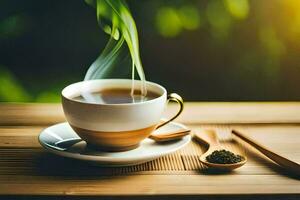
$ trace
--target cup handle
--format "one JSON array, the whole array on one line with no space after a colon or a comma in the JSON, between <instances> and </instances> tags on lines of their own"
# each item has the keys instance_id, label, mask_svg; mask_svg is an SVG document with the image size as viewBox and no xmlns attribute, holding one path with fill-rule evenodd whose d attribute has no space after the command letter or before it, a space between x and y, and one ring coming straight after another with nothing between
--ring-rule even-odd
<instances>
[{"instance_id":1,"label":"cup handle","mask_svg":"<svg viewBox=\"0 0 300 200\"><path fill-rule=\"evenodd\" d=\"M167 103L170 103L168 102L173 101L179 104L179 109L177 113L170 119L159 124L156 128L157 129L167 124L175 119L182 113L184 106L183 99L179 95L175 93L172 93L168 95L167 99Z\"/></svg>"}]
</instances>

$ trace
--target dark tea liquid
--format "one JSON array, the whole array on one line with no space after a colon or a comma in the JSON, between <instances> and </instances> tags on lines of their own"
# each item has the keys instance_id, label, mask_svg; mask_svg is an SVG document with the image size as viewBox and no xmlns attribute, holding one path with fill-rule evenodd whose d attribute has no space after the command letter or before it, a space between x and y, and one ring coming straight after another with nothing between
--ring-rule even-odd
<instances>
[{"instance_id":1,"label":"dark tea liquid","mask_svg":"<svg viewBox=\"0 0 300 200\"><path fill-rule=\"evenodd\" d=\"M90 93L83 94L72 99L79 101L93 103L115 104L134 103L142 102L154 99L160 96L159 94L149 91L147 91L147 95L145 96L141 95L141 91L135 91L135 95L131 95L131 90L129 89L106 89L98 92Z\"/></svg>"}]
</instances>

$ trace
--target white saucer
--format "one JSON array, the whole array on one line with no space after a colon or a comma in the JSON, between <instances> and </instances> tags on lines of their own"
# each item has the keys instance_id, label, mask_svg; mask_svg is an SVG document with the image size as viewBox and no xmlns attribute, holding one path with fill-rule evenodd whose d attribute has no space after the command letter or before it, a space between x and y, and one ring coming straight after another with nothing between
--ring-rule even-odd
<instances>
[{"instance_id":1,"label":"white saucer","mask_svg":"<svg viewBox=\"0 0 300 200\"><path fill-rule=\"evenodd\" d=\"M39 141L42 146L48 151L57 155L81 160L95 162L98 164L108 166L126 166L140 164L160 157L174 152L180 149L189 143L191 139L191 135L188 135L179 140L172 141L165 143L158 143L148 138L142 141L139 147L133 150L122 152L108 152L100 151L89 148L84 141L82 141L70 147L65 149L61 149L56 143L62 140L73 138L80 138L72 129L67 122L63 122L49 127L45 129L40 133L39 137ZM182 129L182 128L187 129L184 125L174 122L170 122L170 123L161 128L156 131L157 133L171 130Z\"/></svg>"}]
</instances>

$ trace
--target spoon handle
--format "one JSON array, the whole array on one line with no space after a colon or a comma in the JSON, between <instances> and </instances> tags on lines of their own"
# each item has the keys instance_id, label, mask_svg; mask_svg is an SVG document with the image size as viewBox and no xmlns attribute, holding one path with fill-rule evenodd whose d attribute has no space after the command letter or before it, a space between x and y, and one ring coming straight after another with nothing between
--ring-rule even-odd
<instances>
[{"instance_id":1,"label":"spoon handle","mask_svg":"<svg viewBox=\"0 0 300 200\"><path fill-rule=\"evenodd\" d=\"M211 147L212 146L220 146L220 144L218 140L216 132L213 130L205 130L201 131L195 131L194 134L194 138L198 141L204 143L209 146Z\"/></svg>"},{"instance_id":2,"label":"spoon handle","mask_svg":"<svg viewBox=\"0 0 300 200\"><path fill-rule=\"evenodd\" d=\"M69 138L67 139L66 139L55 142L55 145L61 148L66 148L70 147L75 144L80 142L83 140L80 138Z\"/></svg>"},{"instance_id":3,"label":"spoon handle","mask_svg":"<svg viewBox=\"0 0 300 200\"><path fill-rule=\"evenodd\" d=\"M246 136L239 131L235 130L232 130L232 134L233 134L241 139L254 147L263 154L270 159L284 168L289 171L296 174L300 175L300 166L299 164L288 159L282 156L277 154L269 149L258 143L252 139Z\"/></svg>"},{"instance_id":4,"label":"spoon handle","mask_svg":"<svg viewBox=\"0 0 300 200\"><path fill-rule=\"evenodd\" d=\"M190 134L190 130L179 130L181 131L176 131L176 132L160 134L156 135L157 134L152 134L149 136L147 137L157 142L164 142L168 141L177 140L183 138L185 136Z\"/></svg>"}]
</instances>

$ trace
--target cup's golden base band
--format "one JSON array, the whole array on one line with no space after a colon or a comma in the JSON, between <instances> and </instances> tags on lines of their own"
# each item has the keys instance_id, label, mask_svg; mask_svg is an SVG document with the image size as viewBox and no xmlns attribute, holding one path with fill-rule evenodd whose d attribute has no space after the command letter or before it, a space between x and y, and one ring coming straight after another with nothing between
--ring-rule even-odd
<instances>
[{"instance_id":1,"label":"cup's golden base band","mask_svg":"<svg viewBox=\"0 0 300 200\"><path fill-rule=\"evenodd\" d=\"M73 125L70 125L73 129L83 140L87 142L87 144L93 148L99 149L107 151L112 151L116 152L119 151L125 151L134 149L138 147L140 142L144 139L148 137L155 129L158 125L155 125L145 128L137 130L128 131L112 132L108 132L96 131L79 128Z\"/></svg>"},{"instance_id":2,"label":"cup's golden base band","mask_svg":"<svg viewBox=\"0 0 300 200\"><path fill-rule=\"evenodd\" d=\"M138 146L139 148L139 143L135 145L131 146L122 147L108 146L104 146L96 145L89 143L87 143L88 147L92 149L103 151L110 152L120 152L132 150L137 148Z\"/></svg>"}]
</instances>

